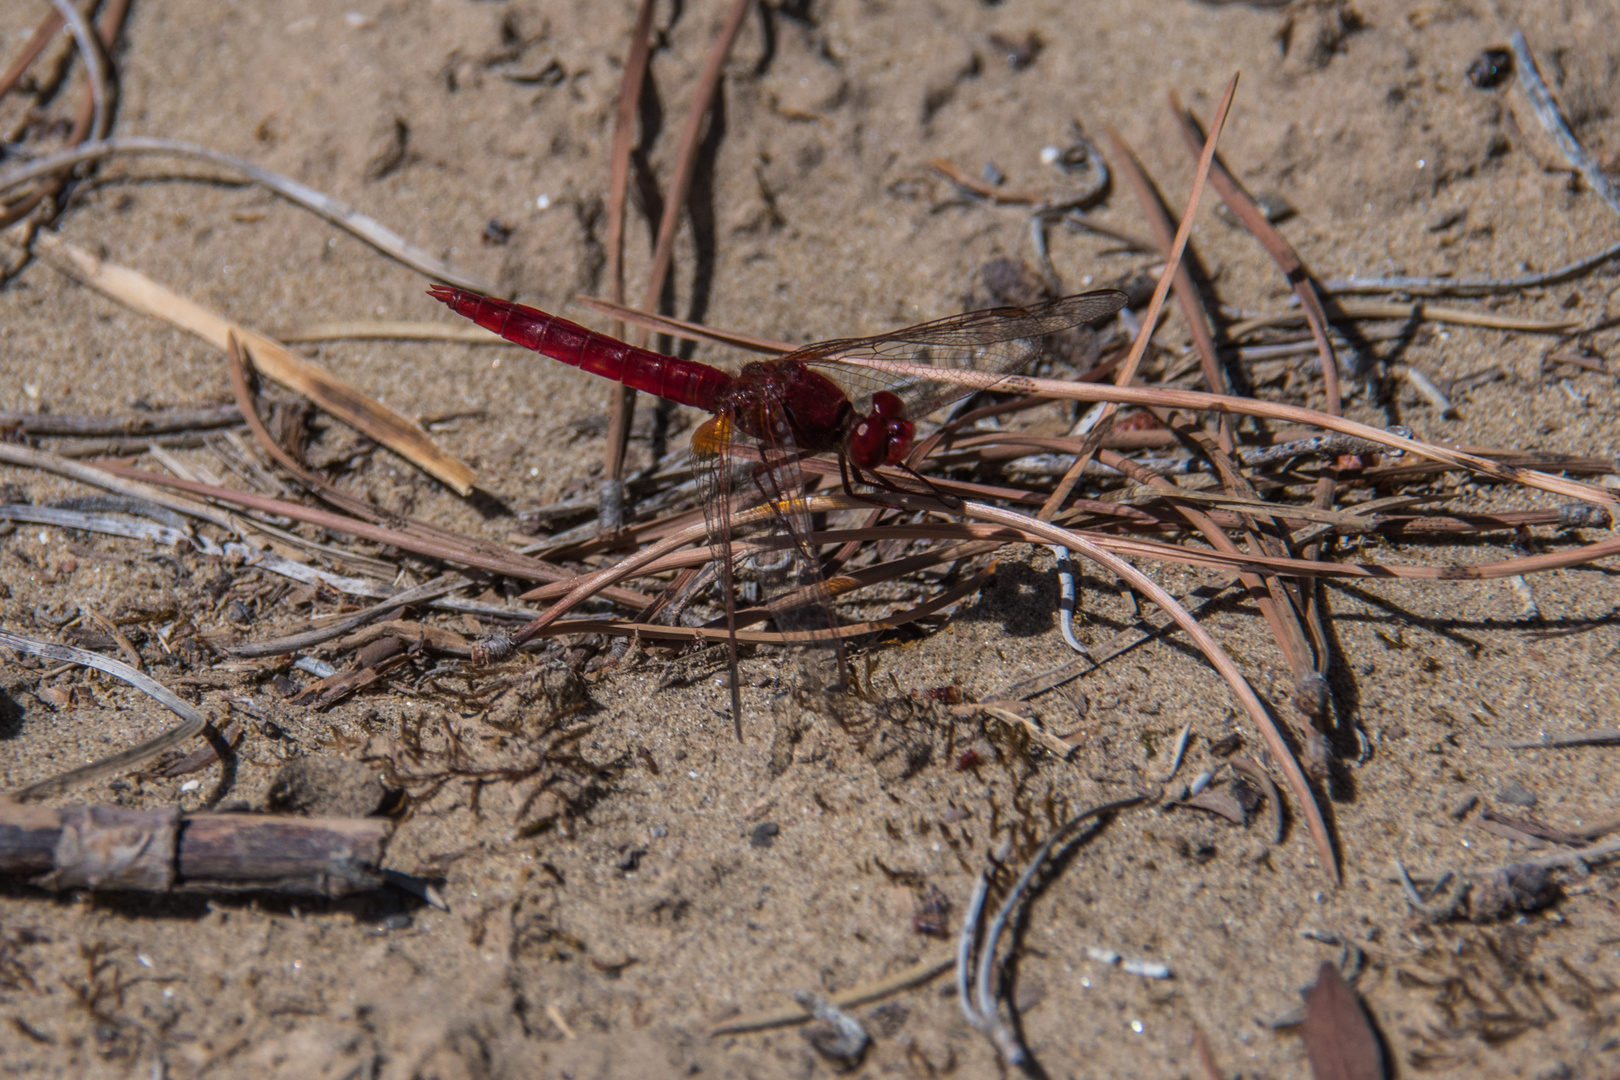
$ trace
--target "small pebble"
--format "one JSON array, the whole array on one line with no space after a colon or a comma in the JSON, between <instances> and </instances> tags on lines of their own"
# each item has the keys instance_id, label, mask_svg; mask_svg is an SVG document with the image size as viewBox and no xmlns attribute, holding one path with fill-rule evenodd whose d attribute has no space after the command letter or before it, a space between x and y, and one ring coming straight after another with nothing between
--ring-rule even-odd
<instances>
[{"instance_id":1,"label":"small pebble","mask_svg":"<svg viewBox=\"0 0 1620 1080\"><path fill-rule=\"evenodd\" d=\"M500 246L506 244L511 238L513 231L512 227L497 219L490 219L485 225L481 235L482 242L487 246Z\"/></svg>"},{"instance_id":2,"label":"small pebble","mask_svg":"<svg viewBox=\"0 0 1620 1080\"><path fill-rule=\"evenodd\" d=\"M1498 792L1497 801L1523 807L1534 807L1539 800L1535 794L1516 781L1511 781Z\"/></svg>"},{"instance_id":3,"label":"small pebble","mask_svg":"<svg viewBox=\"0 0 1620 1080\"><path fill-rule=\"evenodd\" d=\"M1295 216L1297 212L1290 202L1280 195L1272 193L1263 193L1255 198L1256 206L1266 221L1274 224ZM1237 228L1242 226L1241 217L1222 203L1215 211L1216 215L1231 227Z\"/></svg>"},{"instance_id":4,"label":"small pebble","mask_svg":"<svg viewBox=\"0 0 1620 1080\"><path fill-rule=\"evenodd\" d=\"M1502 84L1513 72L1513 56L1508 50L1500 48L1491 48L1483 51L1467 68L1466 75L1470 83L1475 87L1481 89L1492 89Z\"/></svg>"}]
</instances>

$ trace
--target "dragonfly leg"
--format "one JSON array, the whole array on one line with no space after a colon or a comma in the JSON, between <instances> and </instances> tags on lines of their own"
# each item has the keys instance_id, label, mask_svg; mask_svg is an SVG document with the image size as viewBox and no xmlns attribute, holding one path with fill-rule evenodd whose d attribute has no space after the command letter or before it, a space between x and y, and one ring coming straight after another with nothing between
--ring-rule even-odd
<instances>
[{"instance_id":1,"label":"dragonfly leg","mask_svg":"<svg viewBox=\"0 0 1620 1080\"><path fill-rule=\"evenodd\" d=\"M856 484L900 494L909 494L875 473L869 478L855 462L847 459L845 455L840 454L839 458L842 487L845 494L856 501L887 509L901 509L891 501L880 496L856 490Z\"/></svg>"},{"instance_id":2,"label":"dragonfly leg","mask_svg":"<svg viewBox=\"0 0 1620 1080\"><path fill-rule=\"evenodd\" d=\"M902 461L895 466L923 485L927 490L931 494L952 510L959 510L964 504L959 497L944 492L926 477L919 473Z\"/></svg>"},{"instance_id":3,"label":"dragonfly leg","mask_svg":"<svg viewBox=\"0 0 1620 1080\"><path fill-rule=\"evenodd\" d=\"M860 473L859 468L842 453L838 453L841 483L844 493L853 499L862 500L862 496L855 491L854 484L866 482Z\"/></svg>"},{"instance_id":4,"label":"dragonfly leg","mask_svg":"<svg viewBox=\"0 0 1620 1080\"><path fill-rule=\"evenodd\" d=\"M856 463L839 454L840 470L844 492L854 499L874 505L892 507L891 503L877 496L858 493L854 488L854 483L860 483L884 491L900 495L914 495L919 493L901 487L874 470L868 478ZM920 484L926 493L938 499L953 511L962 507L961 499L942 491L926 477L918 473L904 462L898 462L895 467Z\"/></svg>"}]
</instances>

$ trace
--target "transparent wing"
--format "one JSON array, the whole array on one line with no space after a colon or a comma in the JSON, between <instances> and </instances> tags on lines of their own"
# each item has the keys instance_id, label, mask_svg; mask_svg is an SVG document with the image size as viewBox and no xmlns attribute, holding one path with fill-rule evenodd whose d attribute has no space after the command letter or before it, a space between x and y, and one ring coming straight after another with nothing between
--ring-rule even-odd
<instances>
[{"instance_id":1,"label":"transparent wing","mask_svg":"<svg viewBox=\"0 0 1620 1080\"><path fill-rule=\"evenodd\" d=\"M1108 317L1126 306L1127 295L1117 290L1102 290L1071 296L1028 307L1003 307L974 311L872 337L834 340L812 344L787 358L808 362L844 388L860 411L866 411L861 401L880 389L895 393L906 403L909 415L916 419L969 390L948 382L904 377L838 363L838 358L851 357L896 360L1014 375L1039 357L1046 336Z\"/></svg>"},{"instance_id":2,"label":"transparent wing","mask_svg":"<svg viewBox=\"0 0 1620 1080\"><path fill-rule=\"evenodd\" d=\"M715 435L703 440L702 450L694 438L694 460L700 480L700 492L710 539L721 554L720 576L727 625L734 629L769 618L781 632L825 630L838 625L815 551L809 541L813 525L806 502L800 455L784 416L776 415L761 438L752 439L737 432L729 417L717 417ZM832 640L830 649L805 649L800 664L811 669L822 668L829 653L841 670L842 646ZM768 506L768 512L749 524L733 521L740 511ZM740 700L733 666L733 708L740 725ZM830 680L818 669L813 677L823 686ZM763 551L750 541L769 541ZM730 647L735 658L735 638Z\"/></svg>"}]
</instances>

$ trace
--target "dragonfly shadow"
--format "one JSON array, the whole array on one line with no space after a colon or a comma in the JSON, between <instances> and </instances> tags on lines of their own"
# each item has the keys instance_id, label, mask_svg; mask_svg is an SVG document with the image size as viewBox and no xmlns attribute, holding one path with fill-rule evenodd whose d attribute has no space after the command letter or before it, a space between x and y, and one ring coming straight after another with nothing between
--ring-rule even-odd
<instances>
[{"instance_id":1,"label":"dragonfly shadow","mask_svg":"<svg viewBox=\"0 0 1620 1080\"><path fill-rule=\"evenodd\" d=\"M464 499L465 503L478 512L485 521L502 518L516 517L517 513L508 503L495 494L480 488L476 488Z\"/></svg>"},{"instance_id":2,"label":"dragonfly shadow","mask_svg":"<svg viewBox=\"0 0 1620 1080\"><path fill-rule=\"evenodd\" d=\"M21 734L25 714L21 705L13 698L8 690L0 687L0 739L12 739Z\"/></svg>"},{"instance_id":3,"label":"dragonfly shadow","mask_svg":"<svg viewBox=\"0 0 1620 1080\"><path fill-rule=\"evenodd\" d=\"M963 610L958 619L964 621L999 621L1005 633L1013 637L1024 638L1046 635L1055 628L1059 602L1059 591L1055 576L1049 572L1040 572L1024 562L1003 562L989 583L981 590L977 603Z\"/></svg>"}]
</instances>

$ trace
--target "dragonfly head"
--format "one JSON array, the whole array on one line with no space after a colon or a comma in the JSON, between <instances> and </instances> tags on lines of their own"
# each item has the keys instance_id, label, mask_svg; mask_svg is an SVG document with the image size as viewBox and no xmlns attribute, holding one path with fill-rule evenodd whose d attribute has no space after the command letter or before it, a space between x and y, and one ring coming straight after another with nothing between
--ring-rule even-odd
<instances>
[{"instance_id":1,"label":"dragonfly head","mask_svg":"<svg viewBox=\"0 0 1620 1080\"><path fill-rule=\"evenodd\" d=\"M898 463L910 449L915 431L913 423L905 418L904 404L898 396L886 391L881 391L873 395L871 412L857 421L848 439L848 448L851 458L858 467L869 469Z\"/></svg>"}]
</instances>

